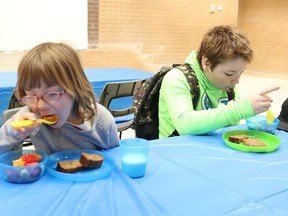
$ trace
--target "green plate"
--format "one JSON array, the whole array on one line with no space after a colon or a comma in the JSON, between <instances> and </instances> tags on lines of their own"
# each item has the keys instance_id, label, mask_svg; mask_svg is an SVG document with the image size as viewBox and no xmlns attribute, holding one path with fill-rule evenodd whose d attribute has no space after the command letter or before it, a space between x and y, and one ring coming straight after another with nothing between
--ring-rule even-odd
<instances>
[{"instance_id":1,"label":"green plate","mask_svg":"<svg viewBox=\"0 0 288 216\"><path fill-rule=\"evenodd\" d=\"M233 130L235 131L231 131L225 132L222 136L222 137L224 141L228 146L232 148L240 151L251 152L270 152L275 151L278 147L281 141L277 136L265 132L250 130ZM265 147L260 147L246 146L241 143L237 144L229 141L229 136L235 135L239 135L240 134L244 134L252 138L256 138L264 142L267 146Z\"/></svg>"}]
</instances>

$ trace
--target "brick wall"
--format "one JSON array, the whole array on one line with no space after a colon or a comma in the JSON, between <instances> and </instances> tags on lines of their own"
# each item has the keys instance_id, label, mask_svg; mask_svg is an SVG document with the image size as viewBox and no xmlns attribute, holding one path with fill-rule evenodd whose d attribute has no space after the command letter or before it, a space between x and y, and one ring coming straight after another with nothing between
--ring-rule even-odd
<instances>
[{"instance_id":1,"label":"brick wall","mask_svg":"<svg viewBox=\"0 0 288 216\"><path fill-rule=\"evenodd\" d=\"M191 50L197 49L201 39L204 33L209 27L220 24L237 24L238 8L238 0L218 0L213 3L223 6L223 11L215 11L215 13L210 13L210 5L211 1L205 0L157 0L98 0L88 0L88 12L89 16L88 21L89 30L88 31L89 37L88 41L92 42L89 46L89 50L80 53L85 67L126 67L151 71L156 71L163 65L170 65L173 63L182 63ZM94 33L98 30L97 34Z\"/></svg>"},{"instance_id":2,"label":"brick wall","mask_svg":"<svg viewBox=\"0 0 288 216\"><path fill-rule=\"evenodd\" d=\"M255 52L255 57L249 68L249 70L263 74L267 73L271 75L275 74L279 74L283 75L287 74L288 46L288 16L287 12L288 8L288 0L239 0L239 9L238 26L247 32Z\"/></svg>"},{"instance_id":3,"label":"brick wall","mask_svg":"<svg viewBox=\"0 0 288 216\"><path fill-rule=\"evenodd\" d=\"M105 0L88 0L88 39L89 45L88 49L79 51L83 64L85 68L102 67L123 67L139 69L147 71L157 71L161 66L176 63L182 63L191 50L197 49L204 32L210 27L220 24L232 24L237 25L246 32L255 51L255 58L247 70L265 73L286 75L286 62L288 58L288 51L287 47L288 41L288 16L286 12L288 8L288 0L217 0L212 2L207 0ZM0 53L0 71L15 71L22 53ZM223 10L210 13L210 3L223 6Z\"/></svg>"},{"instance_id":4,"label":"brick wall","mask_svg":"<svg viewBox=\"0 0 288 216\"><path fill-rule=\"evenodd\" d=\"M88 27L87 25L88 31L88 48L90 49L96 49L99 41L99 0L88 0Z\"/></svg>"}]
</instances>

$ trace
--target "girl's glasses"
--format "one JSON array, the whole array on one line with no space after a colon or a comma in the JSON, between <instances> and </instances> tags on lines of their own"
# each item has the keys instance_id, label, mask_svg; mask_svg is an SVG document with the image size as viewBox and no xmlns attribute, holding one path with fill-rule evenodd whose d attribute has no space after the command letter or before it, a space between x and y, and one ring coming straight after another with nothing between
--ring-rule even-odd
<instances>
[{"instance_id":1,"label":"girl's glasses","mask_svg":"<svg viewBox=\"0 0 288 216\"><path fill-rule=\"evenodd\" d=\"M49 92L40 97L34 96L25 96L20 99L20 103L21 102L26 105L31 106L36 105L38 103L39 99L41 99L46 102L49 103L56 103L65 92L65 90L64 90L60 92Z\"/></svg>"}]
</instances>

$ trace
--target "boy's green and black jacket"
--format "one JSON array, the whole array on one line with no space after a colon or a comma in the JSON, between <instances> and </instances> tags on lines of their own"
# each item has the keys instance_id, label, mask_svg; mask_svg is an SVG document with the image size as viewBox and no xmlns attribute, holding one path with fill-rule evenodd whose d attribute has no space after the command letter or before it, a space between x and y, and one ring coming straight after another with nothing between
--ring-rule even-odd
<instances>
[{"instance_id":1,"label":"boy's green and black jacket","mask_svg":"<svg viewBox=\"0 0 288 216\"><path fill-rule=\"evenodd\" d=\"M196 109L194 109L192 102L192 96L190 92L190 87L184 74L179 69L175 68L168 72L165 76L161 85L159 101L159 138L169 137L176 129L180 135L191 134L204 134L227 126L239 124L240 120L249 117L254 116L254 112L248 96L240 98L237 89L234 87L235 96L235 100L228 102L227 92L219 89L210 83L200 68L196 58L197 52L193 52L186 58L185 63L189 64L195 73L199 83L200 90L200 94Z\"/></svg>"}]
</instances>

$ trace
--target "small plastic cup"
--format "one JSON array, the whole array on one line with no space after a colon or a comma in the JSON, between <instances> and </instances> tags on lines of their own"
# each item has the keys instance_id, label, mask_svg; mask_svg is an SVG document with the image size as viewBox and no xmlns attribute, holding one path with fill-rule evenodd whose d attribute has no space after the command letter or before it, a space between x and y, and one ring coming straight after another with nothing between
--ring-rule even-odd
<instances>
[{"instance_id":1,"label":"small plastic cup","mask_svg":"<svg viewBox=\"0 0 288 216\"><path fill-rule=\"evenodd\" d=\"M247 128L250 130L254 130L266 132L271 134L275 134L276 131L279 123L279 119L275 118L272 124L268 124L265 115L255 115L257 116L251 117L246 119Z\"/></svg>"},{"instance_id":2,"label":"small plastic cup","mask_svg":"<svg viewBox=\"0 0 288 216\"><path fill-rule=\"evenodd\" d=\"M145 176L149 149L149 141L146 140L141 138L128 138L130 139L125 139L120 141L120 151L122 167L122 171L130 177L133 178L137 178Z\"/></svg>"}]
</instances>

